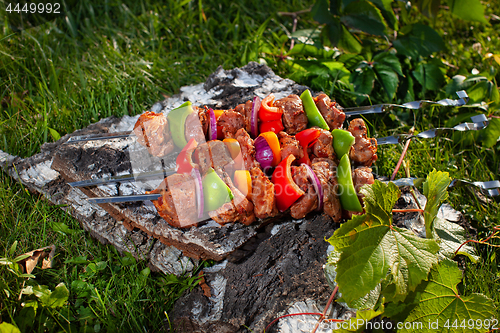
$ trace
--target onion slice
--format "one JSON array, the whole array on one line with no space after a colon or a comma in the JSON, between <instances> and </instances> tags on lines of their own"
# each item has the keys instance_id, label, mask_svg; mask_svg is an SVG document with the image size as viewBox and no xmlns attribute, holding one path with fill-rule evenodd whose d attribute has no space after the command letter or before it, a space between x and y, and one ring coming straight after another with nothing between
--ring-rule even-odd
<instances>
[{"instance_id":1,"label":"onion slice","mask_svg":"<svg viewBox=\"0 0 500 333\"><path fill-rule=\"evenodd\" d=\"M255 96L253 100L251 114L251 133L253 137L257 137L258 135L258 113L261 107L261 99L257 96Z\"/></svg>"},{"instance_id":2,"label":"onion slice","mask_svg":"<svg viewBox=\"0 0 500 333\"><path fill-rule=\"evenodd\" d=\"M196 191L196 195L198 206L198 217L200 220L203 216L204 208L204 200L201 176L199 170L195 168L194 167L191 171L191 176L194 178Z\"/></svg>"},{"instance_id":3,"label":"onion slice","mask_svg":"<svg viewBox=\"0 0 500 333\"><path fill-rule=\"evenodd\" d=\"M323 190L321 184L321 183L310 166L305 163L300 164L306 168L308 177L313 185L318 196L318 206L317 211L321 211L323 207Z\"/></svg>"},{"instance_id":4,"label":"onion slice","mask_svg":"<svg viewBox=\"0 0 500 333\"><path fill-rule=\"evenodd\" d=\"M213 109L211 108L208 110L209 114L209 125L208 132L209 140L217 140L217 124L215 114Z\"/></svg>"},{"instance_id":5,"label":"onion slice","mask_svg":"<svg viewBox=\"0 0 500 333\"><path fill-rule=\"evenodd\" d=\"M267 141L264 137L260 136L258 136L254 143L255 148L256 152L255 156L256 160L260 163L261 166L264 171L271 167L274 158L274 154Z\"/></svg>"}]
</instances>

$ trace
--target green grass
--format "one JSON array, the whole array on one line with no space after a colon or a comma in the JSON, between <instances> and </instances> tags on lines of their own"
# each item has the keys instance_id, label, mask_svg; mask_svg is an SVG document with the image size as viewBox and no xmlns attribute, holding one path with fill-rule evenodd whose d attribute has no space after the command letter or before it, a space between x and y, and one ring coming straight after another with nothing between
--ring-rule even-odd
<instances>
[{"instance_id":1,"label":"green grass","mask_svg":"<svg viewBox=\"0 0 500 333\"><path fill-rule=\"evenodd\" d=\"M180 87L201 82L220 65L227 69L245 65L250 60L267 62L278 75L287 76L295 74L280 56L290 48L286 33L292 31L292 19L277 15L277 11L294 11L309 8L313 2L268 0L264 3L236 1L168 1L163 4L145 0L133 1L110 0L106 1L82 1L69 9L67 16L21 32L14 32L7 27L8 14L0 14L0 149L14 155L25 157L38 153L41 145L105 117L141 113L155 102L178 92ZM16 320L26 315L21 304L36 297L25 294L18 300L22 287L38 283L54 289L61 281L70 291L67 305L59 309L38 308L34 331L140 331L161 331L168 327L165 315L182 292L196 284L196 277L177 278L149 271L144 262L138 262L129 256L121 257L112 247L101 245L80 228L78 222L37 195L32 194L0 172L0 257L7 256L12 243L19 241L14 256L51 244L57 245L55 268L48 270L35 269L36 279L26 281L0 265L0 321L29 325L30 320ZM463 142L450 137L433 140L413 141L406 158L412 176L426 176L433 168L450 172L451 177L486 181L500 178L498 148L484 149L475 136ZM372 135L383 136L407 131L414 125L419 131L445 124L447 120L468 110L441 108L427 108L414 113L396 111L382 116L367 116ZM492 26L475 32L463 32L465 24L455 23L456 32L447 37L450 47L449 62L468 72L477 64L482 69L495 64L472 52L472 44L480 40L491 53L500 54L500 47ZM500 299L497 250L478 244L482 260L476 264L468 264L463 286L464 292L481 292L494 299L498 307ZM483 202L467 188L451 190L449 200L454 207L463 212L483 238L500 222L498 201ZM391 176L403 146L386 146L379 149L378 174ZM300 17L298 28L310 28L314 24L308 13ZM59 231L62 225L67 226L65 234ZM494 40L487 44L488 33Z\"/></svg>"}]
</instances>

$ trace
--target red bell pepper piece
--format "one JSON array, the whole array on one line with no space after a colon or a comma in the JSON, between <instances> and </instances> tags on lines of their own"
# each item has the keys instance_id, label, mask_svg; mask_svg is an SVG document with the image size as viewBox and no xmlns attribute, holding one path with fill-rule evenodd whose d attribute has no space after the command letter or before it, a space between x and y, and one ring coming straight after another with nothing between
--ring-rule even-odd
<instances>
[{"instance_id":1,"label":"red bell pepper piece","mask_svg":"<svg viewBox=\"0 0 500 333\"><path fill-rule=\"evenodd\" d=\"M260 133L266 132L270 132L269 131L276 133L277 135L279 132L284 130L284 127L281 119L277 120L265 122L262 122L260 125Z\"/></svg>"},{"instance_id":2,"label":"red bell pepper piece","mask_svg":"<svg viewBox=\"0 0 500 333\"><path fill-rule=\"evenodd\" d=\"M274 94L270 94L262 100L261 107L259 111L258 116L261 121L262 122L266 122L276 120L281 120L281 117L283 112L280 108L276 107L273 106L274 98Z\"/></svg>"},{"instance_id":3,"label":"red bell pepper piece","mask_svg":"<svg viewBox=\"0 0 500 333\"><path fill-rule=\"evenodd\" d=\"M278 209L282 212L286 210L297 200L305 193L300 188L294 181L292 177L290 168L291 164L295 159L295 155L290 155L282 161L275 169L272 176L272 181L274 185L275 195L277 206Z\"/></svg>"},{"instance_id":4,"label":"red bell pepper piece","mask_svg":"<svg viewBox=\"0 0 500 333\"><path fill-rule=\"evenodd\" d=\"M193 163L192 158L192 154L193 150L197 147L198 143L197 142L194 138L191 138L188 142L186 146L183 148L179 154L176 159L176 172L179 173L190 173L191 171L195 166Z\"/></svg>"},{"instance_id":5,"label":"red bell pepper piece","mask_svg":"<svg viewBox=\"0 0 500 333\"><path fill-rule=\"evenodd\" d=\"M304 154L302 158L298 160L298 164L305 163L310 166L311 162L307 152L307 148L315 142L321 133L319 129L315 128L311 128L302 131L296 134L295 137L299 142L303 149Z\"/></svg>"}]
</instances>

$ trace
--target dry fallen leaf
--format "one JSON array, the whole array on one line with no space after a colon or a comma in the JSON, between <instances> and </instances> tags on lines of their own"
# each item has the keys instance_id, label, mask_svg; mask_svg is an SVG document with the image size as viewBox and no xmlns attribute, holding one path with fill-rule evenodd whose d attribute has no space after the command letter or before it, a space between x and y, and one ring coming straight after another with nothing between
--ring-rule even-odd
<instances>
[{"instance_id":1,"label":"dry fallen leaf","mask_svg":"<svg viewBox=\"0 0 500 333\"><path fill-rule=\"evenodd\" d=\"M52 267L52 261L55 254L56 247L53 243L52 245L38 249L28 252L23 255L27 255L28 257L18 262L19 265L24 269L25 273L30 274L34 269L40 260L42 258L42 265L41 269L46 269ZM50 252L48 251L50 248Z\"/></svg>"}]
</instances>

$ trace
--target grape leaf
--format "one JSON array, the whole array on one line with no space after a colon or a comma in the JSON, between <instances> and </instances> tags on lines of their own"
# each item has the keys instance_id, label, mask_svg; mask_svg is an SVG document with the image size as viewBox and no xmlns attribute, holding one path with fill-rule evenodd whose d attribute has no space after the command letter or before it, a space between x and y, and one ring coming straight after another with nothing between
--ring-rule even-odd
<instances>
[{"instance_id":1,"label":"grape leaf","mask_svg":"<svg viewBox=\"0 0 500 333\"><path fill-rule=\"evenodd\" d=\"M0 322L0 333L20 333L21 331L15 326L11 324L6 322L2 322L1 324Z\"/></svg>"},{"instance_id":2,"label":"grape leaf","mask_svg":"<svg viewBox=\"0 0 500 333\"><path fill-rule=\"evenodd\" d=\"M439 244L440 248L439 253L451 259L455 256L455 251L467 240L466 235L466 230L456 223L450 222L444 219L437 218L434 222L435 226L435 235L440 238ZM476 262L478 258L473 247L469 245L463 245L457 253L458 254L467 256L472 262Z\"/></svg>"},{"instance_id":3,"label":"grape leaf","mask_svg":"<svg viewBox=\"0 0 500 333\"><path fill-rule=\"evenodd\" d=\"M437 263L437 252L440 248L434 239L422 239L406 229L399 228L392 225L392 209L401 192L393 183L385 184L376 180L373 185L362 187L361 192L364 196L365 214L356 216L341 226L328 240L341 254L337 264L337 275L336 280L343 299L349 306L375 288L389 273L391 281L395 284L397 293L406 294L410 291L415 289L418 284L426 278L433 264Z\"/></svg>"},{"instance_id":4,"label":"grape leaf","mask_svg":"<svg viewBox=\"0 0 500 333\"><path fill-rule=\"evenodd\" d=\"M357 332L355 333L363 332L368 321L376 317L384 312L383 304L380 309L376 310L370 309L359 311L356 312L356 316L352 318L348 321L340 323L336 323L334 332L344 333L349 332Z\"/></svg>"},{"instance_id":5,"label":"grape leaf","mask_svg":"<svg viewBox=\"0 0 500 333\"><path fill-rule=\"evenodd\" d=\"M403 329L398 332L428 332L429 328L425 324L437 323L439 327L432 327L434 330L442 332L478 332L485 331L488 329L480 330L479 325L460 327L462 322L468 325L470 319L484 323L486 319L491 319L495 315L493 303L490 299L483 295L479 294L473 294L469 296L463 296L459 295L456 286L462 279L462 273L455 262L445 259L431 270L429 281L423 284L417 288L421 294L420 301L411 311L405 321L409 323L423 323L423 327L417 331L414 328L418 326L408 325L411 329ZM453 328L452 326L456 319L458 324Z\"/></svg>"},{"instance_id":6,"label":"grape leaf","mask_svg":"<svg viewBox=\"0 0 500 333\"><path fill-rule=\"evenodd\" d=\"M335 250L333 246L329 246L327 253L327 262L324 266L324 274L328 284L332 290L334 289L337 284L335 281L337 276L336 269L337 263L340 257L340 253ZM377 286L366 295L352 302L352 307L359 310L369 309L373 309L379 301L381 292L381 286L380 284ZM341 299L341 293L337 291L337 296Z\"/></svg>"},{"instance_id":7,"label":"grape leaf","mask_svg":"<svg viewBox=\"0 0 500 333\"><path fill-rule=\"evenodd\" d=\"M428 176L423 185L423 193L427 199L427 201L424 212L424 216L426 232L426 238L433 238L433 224L440 206L442 202L448 198L447 188L449 187L451 180L449 173L445 172L437 171L434 169Z\"/></svg>"},{"instance_id":8,"label":"grape leaf","mask_svg":"<svg viewBox=\"0 0 500 333\"><path fill-rule=\"evenodd\" d=\"M484 13L484 8L480 1L481 0L449 0L449 6L452 13L456 15L460 18L466 20L484 23L484 24L488 24L488 22L485 18Z\"/></svg>"}]
</instances>

